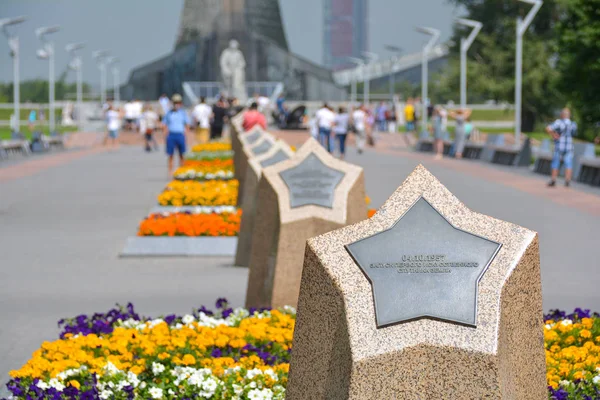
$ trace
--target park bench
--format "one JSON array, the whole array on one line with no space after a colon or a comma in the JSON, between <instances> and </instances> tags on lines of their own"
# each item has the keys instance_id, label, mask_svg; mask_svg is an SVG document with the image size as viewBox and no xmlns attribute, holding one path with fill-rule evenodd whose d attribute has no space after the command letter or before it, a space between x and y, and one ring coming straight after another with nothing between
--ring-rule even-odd
<instances>
[{"instance_id":1,"label":"park bench","mask_svg":"<svg viewBox=\"0 0 600 400\"><path fill-rule=\"evenodd\" d=\"M579 174L577 180L580 182L592 185L593 186L600 186L600 159L593 157L582 157L580 161L580 169Z\"/></svg>"},{"instance_id":2,"label":"park bench","mask_svg":"<svg viewBox=\"0 0 600 400\"><path fill-rule=\"evenodd\" d=\"M595 148L592 143L576 142L574 145L573 177L579 177L581 170L583 161L589 162L595 160ZM551 164L553 153L551 147L550 140L545 139L540 146L534 166L534 172L546 175L551 175ZM564 175L564 168L561 164L560 175Z\"/></svg>"},{"instance_id":3,"label":"park bench","mask_svg":"<svg viewBox=\"0 0 600 400\"><path fill-rule=\"evenodd\" d=\"M515 146L491 145L488 148L493 151L491 162L495 164L514 166L529 166L531 162L531 139L527 137L522 147Z\"/></svg>"},{"instance_id":4,"label":"park bench","mask_svg":"<svg viewBox=\"0 0 600 400\"><path fill-rule=\"evenodd\" d=\"M415 148L419 151L426 152L434 152L434 139L430 136L429 132L421 132L419 135L419 139ZM450 139L449 133L445 132L443 139L443 155L450 155L453 143Z\"/></svg>"},{"instance_id":5,"label":"park bench","mask_svg":"<svg viewBox=\"0 0 600 400\"><path fill-rule=\"evenodd\" d=\"M19 153L27 156L30 152L29 146L29 142L25 140L16 140L12 139L10 140L6 140L0 141L0 158L6 158L13 154L17 154Z\"/></svg>"},{"instance_id":6,"label":"park bench","mask_svg":"<svg viewBox=\"0 0 600 400\"><path fill-rule=\"evenodd\" d=\"M464 147L463 152L463 158L466 159L480 159L485 145L483 143L467 141Z\"/></svg>"},{"instance_id":7,"label":"park bench","mask_svg":"<svg viewBox=\"0 0 600 400\"><path fill-rule=\"evenodd\" d=\"M64 147L64 139L62 136L56 135L52 135L50 136L42 136L42 141L51 149L55 148L58 149L63 149Z\"/></svg>"}]
</instances>

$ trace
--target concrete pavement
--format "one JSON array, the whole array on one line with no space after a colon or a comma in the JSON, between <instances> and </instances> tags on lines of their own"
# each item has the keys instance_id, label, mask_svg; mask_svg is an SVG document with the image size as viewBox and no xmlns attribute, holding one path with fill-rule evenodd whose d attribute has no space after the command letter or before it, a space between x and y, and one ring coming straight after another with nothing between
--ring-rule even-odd
<instances>
[{"instance_id":1,"label":"concrete pavement","mask_svg":"<svg viewBox=\"0 0 600 400\"><path fill-rule=\"evenodd\" d=\"M57 336L56 321L61 318L107 310L117 302L124 303L132 300L141 314L153 316L170 313L185 313L201 305L211 306L218 297L228 297L235 306L243 305L248 270L233 267L231 258L119 259L118 255L127 236L135 234L138 223L155 203L156 196L167 181L165 159L162 153L145 154L140 147L123 147L117 151L95 152L59 162L50 155L48 166L39 168L33 173L0 181L0 319L0 382L4 381L9 370L20 367L44 340L54 340ZM360 156L350 147L348 160L365 167L367 191L375 208L382 204L418 163L422 163L468 206L476 211L519 224L539 232L541 249L544 308L572 309L578 306L600 310L600 295L597 289L600 273L596 249L600 228L600 192L558 189L555 193L531 189L536 185L543 189L545 178L504 171L466 161L446 160L436 161L430 156L403 151L369 150ZM583 206L576 199L582 195L588 196ZM565 200L556 201L555 195Z\"/></svg>"}]
</instances>

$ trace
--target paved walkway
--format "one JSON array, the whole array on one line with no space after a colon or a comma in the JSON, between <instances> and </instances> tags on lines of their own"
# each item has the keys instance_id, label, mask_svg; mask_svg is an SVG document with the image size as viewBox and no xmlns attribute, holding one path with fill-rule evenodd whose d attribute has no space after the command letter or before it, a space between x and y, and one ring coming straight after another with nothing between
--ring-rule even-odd
<instances>
[{"instance_id":1,"label":"paved walkway","mask_svg":"<svg viewBox=\"0 0 600 400\"><path fill-rule=\"evenodd\" d=\"M162 153L145 154L139 147L123 147L116 151L90 151L73 156L74 152L47 156L44 166L37 165L34 173L19 173L0 169L0 217L0 320L0 383L10 369L19 367L44 340L56 339L56 321L62 317L107 310L117 302L134 302L139 312L146 315L187 312L203 304L211 305L217 297L227 296L235 306L242 305L245 294L247 270L233 267L231 258L209 258L121 259L117 257L127 236L135 234L139 221L154 204L155 197L167 181L164 157ZM348 160L365 167L367 191L376 207L382 204L418 163L423 163L454 193L472 209L528 227L540 233L543 282L545 309L559 307L569 309L579 306L600 310L600 294L596 287L600 277L596 247L600 233L600 192L558 188L552 192L543 187L545 179L464 161L446 160L434 161L431 156L409 152L399 146L387 146L379 151L370 150L360 156L350 147ZM22 172L30 167L21 163Z\"/></svg>"}]
</instances>

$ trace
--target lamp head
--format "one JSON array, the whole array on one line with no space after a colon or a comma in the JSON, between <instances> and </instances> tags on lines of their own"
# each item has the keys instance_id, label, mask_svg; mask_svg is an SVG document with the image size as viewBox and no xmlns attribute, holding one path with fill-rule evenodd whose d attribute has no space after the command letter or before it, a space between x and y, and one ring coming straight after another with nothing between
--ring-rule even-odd
<instances>
[{"instance_id":1,"label":"lamp head","mask_svg":"<svg viewBox=\"0 0 600 400\"><path fill-rule=\"evenodd\" d=\"M81 49L85 47L85 43L71 43L66 46L65 49L67 52L71 53L77 50Z\"/></svg>"},{"instance_id":2,"label":"lamp head","mask_svg":"<svg viewBox=\"0 0 600 400\"><path fill-rule=\"evenodd\" d=\"M97 50L92 53L92 57L97 61L101 61L107 57L109 53L107 50Z\"/></svg>"},{"instance_id":3,"label":"lamp head","mask_svg":"<svg viewBox=\"0 0 600 400\"><path fill-rule=\"evenodd\" d=\"M402 48L398 47L399 46L389 45L385 45L385 49L391 52L399 53L402 52Z\"/></svg>"},{"instance_id":4,"label":"lamp head","mask_svg":"<svg viewBox=\"0 0 600 400\"><path fill-rule=\"evenodd\" d=\"M5 27L18 24L23 22L27 19L26 18L25 16L21 16L17 17L0 19L0 28L4 29Z\"/></svg>"},{"instance_id":5,"label":"lamp head","mask_svg":"<svg viewBox=\"0 0 600 400\"><path fill-rule=\"evenodd\" d=\"M437 35L441 32L438 30L433 28L427 27L417 27L416 30L421 33L427 34L433 36Z\"/></svg>"},{"instance_id":6,"label":"lamp head","mask_svg":"<svg viewBox=\"0 0 600 400\"><path fill-rule=\"evenodd\" d=\"M35 33L38 38L42 39L45 35L57 32L60 30L60 26L56 25L55 26L43 27L39 28L35 30Z\"/></svg>"}]
</instances>

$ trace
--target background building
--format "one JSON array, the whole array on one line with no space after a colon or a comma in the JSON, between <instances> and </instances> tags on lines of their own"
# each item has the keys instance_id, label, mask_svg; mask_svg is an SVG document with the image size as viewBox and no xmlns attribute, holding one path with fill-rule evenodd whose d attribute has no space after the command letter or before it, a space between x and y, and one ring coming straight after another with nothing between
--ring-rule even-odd
<instances>
[{"instance_id":1,"label":"background building","mask_svg":"<svg viewBox=\"0 0 600 400\"><path fill-rule=\"evenodd\" d=\"M323 12L324 18L324 36L323 45L324 57L323 55L324 65L335 70L342 69L352 64L348 61L348 57L362 57L363 52L368 51L368 13L367 0L323 0L324 8Z\"/></svg>"},{"instance_id":2,"label":"background building","mask_svg":"<svg viewBox=\"0 0 600 400\"><path fill-rule=\"evenodd\" d=\"M155 99L162 93L171 94L176 92L182 93L182 82L217 83L221 81L219 62L220 55L232 38L237 40L246 59L246 82L283 82L286 97L290 99L315 100L341 100L345 98L346 91L334 83L331 70L315 64L290 52L281 18L278 0L185 0L174 51L170 54L133 70L126 86L122 90L123 98ZM255 86L248 85L248 97L255 90Z\"/></svg>"}]
</instances>

